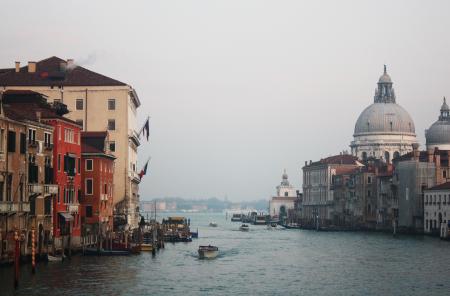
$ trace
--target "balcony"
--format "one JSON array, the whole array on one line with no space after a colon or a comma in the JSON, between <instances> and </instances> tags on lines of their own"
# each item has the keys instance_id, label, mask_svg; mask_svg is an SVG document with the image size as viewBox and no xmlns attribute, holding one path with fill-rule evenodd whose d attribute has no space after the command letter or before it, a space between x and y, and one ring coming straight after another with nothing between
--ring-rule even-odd
<instances>
[{"instance_id":1,"label":"balcony","mask_svg":"<svg viewBox=\"0 0 450 296\"><path fill-rule=\"evenodd\" d=\"M50 151L53 150L53 144L48 143L44 143L44 150Z\"/></svg>"},{"instance_id":2,"label":"balcony","mask_svg":"<svg viewBox=\"0 0 450 296\"><path fill-rule=\"evenodd\" d=\"M38 142L35 140L29 140L28 142L28 146L31 148L37 148L38 146Z\"/></svg>"},{"instance_id":3,"label":"balcony","mask_svg":"<svg viewBox=\"0 0 450 296\"><path fill-rule=\"evenodd\" d=\"M129 138L136 146L140 146L140 141L139 136L136 131L132 130L129 130Z\"/></svg>"},{"instance_id":4,"label":"balcony","mask_svg":"<svg viewBox=\"0 0 450 296\"><path fill-rule=\"evenodd\" d=\"M41 184L29 184L28 186L28 190L29 194L41 194L43 193L43 189Z\"/></svg>"},{"instance_id":5,"label":"balcony","mask_svg":"<svg viewBox=\"0 0 450 296\"><path fill-rule=\"evenodd\" d=\"M78 213L79 209L79 204L69 204L67 207L68 212L73 213Z\"/></svg>"},{"instance_id":6,"label":"balcony","mask_svg":"<svg viewBox=\"0 0 450 296\"><path fill-rule=\"evenodd\" d=\"M15 203L11 202L0 202L0 213L22 212L30 212L30 203L26 202Z\"/></svg>"},{"instance_id":7,"label":"balcony","mask_svg":"<svg viewBox=\"0 0 450 296\"><path fill-rule=\"evenodd\" d=\"M44 194L57 194L58 192L58 185L50 184L45 184L44 187Z\"/></svg>"}]
</instances>

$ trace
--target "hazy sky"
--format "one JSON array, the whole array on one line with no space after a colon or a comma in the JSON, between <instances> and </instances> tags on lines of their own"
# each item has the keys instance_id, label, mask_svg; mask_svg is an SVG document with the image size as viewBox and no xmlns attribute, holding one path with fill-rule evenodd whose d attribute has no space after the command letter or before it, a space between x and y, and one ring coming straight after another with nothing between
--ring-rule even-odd
<instances>
[{"instance_id":1,"label":"hazy sky","mask_svg":"<svg viewBox=\"0 0 450 296\"><path fill-rule=\"evenodd\" d=\"M385 63L394 82L398 101L413 117L422 149L424 144L424 132L437 118L443 95L450 96L450 1L281 1L244 0L116 1L17 1L2 1L0 12L0 67L13 67L14 61L39 60L54 55L64 58L74 58L93 70L128 83L135 87L142 102L139 118L141 123L147 115L151 116L151 141L140 146L140 167L148 155L152 156L148 173L141 184L141 199L169 196L194 197L227 197L231 200L250 200L271 197L280 181L283 168L287 169L291 182L296 186L301 186L301 168L305 160L315 160L349 149L355 122L361 111L373 101L374 90Z\"/></svg>"}]
</instances>

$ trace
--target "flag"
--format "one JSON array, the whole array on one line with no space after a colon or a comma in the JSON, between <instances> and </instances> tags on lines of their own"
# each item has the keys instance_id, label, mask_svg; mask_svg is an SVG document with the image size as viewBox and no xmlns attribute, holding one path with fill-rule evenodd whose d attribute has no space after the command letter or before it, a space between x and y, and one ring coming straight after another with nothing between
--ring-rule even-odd
<instances>
[{"instance_id":1,"label":"flag","mask_svg":"<svg viewBox=\"0 0 450 296\"><path fill-rule=\"evenodd\" d=\"M138 175L139 175L140 181L145 174L146 176L147 171L148 163L150 159L148 160L147 161L145 165Z\"/></svg>"},{"instance_id":2,"label":"flag","mask_svg":"<svg viewBox=\"0 0 450 296\"><path fill-rule=\"evenodd\" d=\"M139 135L142 133L146 138L148 142L149 139L149 116L143 126Z\"/></svg>"}]
</instances>

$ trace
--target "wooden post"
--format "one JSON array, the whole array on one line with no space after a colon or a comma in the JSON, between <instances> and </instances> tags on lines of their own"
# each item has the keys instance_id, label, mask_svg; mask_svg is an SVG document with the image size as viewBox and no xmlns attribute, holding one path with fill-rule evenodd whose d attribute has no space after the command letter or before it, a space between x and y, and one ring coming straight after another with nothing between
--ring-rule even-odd
<instances>
[{"instance_id":1,"label":"wooden post","mask_svg":"<svg viewBox=\"0 0 450 296\"><path fill-rule=\"evenodd\" d=\"M15 274L14 279L14 287L17 289L19 282L19 269L20 251L20 240L19 235L17 230L16 229L14 233L15 247L15 251L14 270Z\"/></svg>"},{"instance_id":2,"label":"wooden post","mask_svg":"<svg viewBox=\"0 0 450 296\"><path fill-rule=\"evenodd\" d=\"M36 266L35 257L35 229L33 226L31 231L32 233L31 244L33 245L31 246L32 256L32 274L36 273L35 272L35 264Z\"/></svg>"}]
</instances>

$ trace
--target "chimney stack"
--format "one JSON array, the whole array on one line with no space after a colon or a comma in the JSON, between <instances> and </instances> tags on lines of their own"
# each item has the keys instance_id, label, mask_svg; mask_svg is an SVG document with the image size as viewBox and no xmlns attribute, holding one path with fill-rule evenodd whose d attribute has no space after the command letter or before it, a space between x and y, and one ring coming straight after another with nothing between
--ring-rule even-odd
<instances>
[{"instance_id":1,"label":"chimney stack","mask_svg":"<svg viewBox=\"0 0 450 296\"><path fill-rule=\"evenodd\" d=\"M67 68L70 69L74 67L74 59L67 59Z\"/></svg>"},{"instance_id":2,"label":"chimney stack","mask_svg":"<svg viewBox=\"0 0 450 296\"><path fill-rule=\"evenodd\" d=\"M28 64L28 72L31 73L35 73L36 71L36 62L29 61Z\"/></svg>"},{"instance_id":3,"label":"chimney stack","mask_svg":"<svg viewBox=\"0 0 450 296\"><path fill-rule=\"evenodd\" d=\"M16 61L15 64L15 71L16 73L20 72L20 61Z\"/></svg>"}]
</instances>

